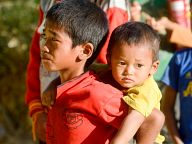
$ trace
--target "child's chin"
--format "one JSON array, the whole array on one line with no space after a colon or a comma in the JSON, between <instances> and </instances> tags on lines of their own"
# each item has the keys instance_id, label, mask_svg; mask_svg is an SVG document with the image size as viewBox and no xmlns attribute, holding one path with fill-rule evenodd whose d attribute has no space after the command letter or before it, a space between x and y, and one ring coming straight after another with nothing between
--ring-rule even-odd
<instances>
[{"instance_id":1,"label":"child's chin","mask_svg":"<svg viewBox=\"0 0 192 144\"><path fill-rule=\"evenodd\" d=\"M133 87L135 85L133 84L129 84L125 83L127 84L121 84L122 87L128 89Z\"/></svg>"}]
</instances>

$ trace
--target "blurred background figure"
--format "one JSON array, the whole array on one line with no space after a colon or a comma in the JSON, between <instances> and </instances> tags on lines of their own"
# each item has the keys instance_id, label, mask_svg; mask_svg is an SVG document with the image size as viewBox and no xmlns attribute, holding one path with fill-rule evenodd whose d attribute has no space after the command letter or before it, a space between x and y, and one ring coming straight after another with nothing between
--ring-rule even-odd
<instances>
[{"instance_id":1,"label":"blurred background figure","mask_svg":"<svg viewBox=\"0 0 192 144\"><path fill-rule=\"evenodd\" d=\"M162 81L165 85L163 92L162 111L164 112L166 119L166 125L168 129L170 135L174 144L191 144L192 142L192 116L191 118L192 112L192 50L191 48L187 48L183 50L180 50L174 54L162 78ZM175 111L175 107L176 105L178 110L179 111ZM176 101L177 100L179 100L179 106ZM178 115L178 112L179 112L180 115Z\"/></svg>"},{"instance_id":2,"label":"blurred background figure","mask_svg":"<svg viewBox=\"0 0 192 144\"><path fill-rule=\"evenodd\" d=\"M162 111L164 112L166 119L166 126L173 143L178 144L191 144L192 142L192 95L192 45L191 18L190 5L191 1L187 1L183 0L183 1L170 0L169 3L170 7L170 11L172 11L172 21L165 17L160 20L158 23L164 25L166 29L168 29L171 33L170 42L177 44L177 49L168 65L164 74L161 81L165 84L163 90ZM180 3L180 5L177 4Z\"/></svg>"},{"instance_id":3,"label":"blurred background figure","mask_svg":"<svg viewBox=\"0 0 192 144\"><path fill-rule=\"evenodd\" d=\"M45 130L47 116L46 113L46 108L42 106L41 101L41 86L44 86L44 81L45 77L47 80L47 84L48 84L52 77L53 78L57 76L57 73L49 73L45 71L41 65L40 52L40 36L43 31L46 13L48 10L56 1L50 0L41 0L37 3L39 3L39 16L38 25L34 33L33 38L31 42L29 60L27 71L26 86L27 86L25 98L27 103L29 107L29 115L31 116L32 120L32 126L33 140L35 141L39 141L39 144L41 144L45 143L45 137L46 139ZM45 75L44 79L42 79L42 83L41 85L40 81L42 77L39 75Z\"/></svg>"},{"instance_id":4,"label":"blurred background figure","mask_svg":"<svg viewBox=\"0 0 192 144\"><path fill-rule=\"evenodd\" d=\"M190 5L191 1L189 0L168 0L169 6L169 8L171 20L187 28L191 29L191 14Z\"/></svg>"}]
</instances>

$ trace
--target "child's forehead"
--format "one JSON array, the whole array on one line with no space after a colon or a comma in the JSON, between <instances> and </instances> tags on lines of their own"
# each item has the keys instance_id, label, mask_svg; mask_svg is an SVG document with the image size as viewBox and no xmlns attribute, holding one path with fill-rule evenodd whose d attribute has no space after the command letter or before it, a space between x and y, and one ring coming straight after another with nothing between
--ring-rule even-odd
<instances>
[{"instance_id":1,"label":"child's forehead","mask_svg":"<svg viewBox=\"0 0 192 144\"><path fill-rule=\"evenodd\" d=\"M149 44L147 43L142 43L144 42L140 43L131 43L131 44L124 41L118 41L120 42L116 42L112 48L112 53L114 51L118 52L116 51L121 51L123 49L134 49L132 48L137 49L138 49L142 48L147 50L148 52L149 50L152 51L152 49L151 49Z\"/></svg>"}]
</instances>

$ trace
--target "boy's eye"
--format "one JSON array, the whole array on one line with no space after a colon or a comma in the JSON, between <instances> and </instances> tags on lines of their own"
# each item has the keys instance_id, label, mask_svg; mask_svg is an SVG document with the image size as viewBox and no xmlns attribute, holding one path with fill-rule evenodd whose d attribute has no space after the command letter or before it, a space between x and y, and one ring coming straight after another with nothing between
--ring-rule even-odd
<instances>
[{"instance_id":1,"label":"boy's eye","mask_svg":"<svg viewBox=\"0 0 192 144\"><path fill-rule=\"evenodd\" d=\"M46 37L45 33L42 33L40 36L41 39L46 39Z\"/></svg>"},{"instance_id":2,"label":"boy's eye","mask_svg":"<svg viewBox=\"0 0 192 144\"><path fill-rule=\"evenodd\" d=\"M50 39L53 41L57 41L57 39L53 37Z\"/></svg>"}]
</instances>

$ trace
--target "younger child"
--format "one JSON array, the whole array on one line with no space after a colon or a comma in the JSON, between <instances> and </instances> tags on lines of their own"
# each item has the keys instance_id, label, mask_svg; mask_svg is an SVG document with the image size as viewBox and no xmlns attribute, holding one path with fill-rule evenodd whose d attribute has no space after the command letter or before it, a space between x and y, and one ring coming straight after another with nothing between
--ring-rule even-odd
<instances>
[{"instance_id":1,"label":"younger child","mask_svg":"<svg viewBox=\"0 0 192 144\"><path fill-rule=\"evenodd\" d=\"M88 144L92 143L99 144L109 143L119 128L123 119L127 113L127 106L121 100L122 96L122 92L111 86L100 81L97 76L90 71L85 70L92 62L96 57L108 31L108 26L107 19L103 11L87 0L66 0L53 6L48 12L46 18L47 18L45 28L45 43L42 52L42 61L44 66L50 71L59 71L61 83L57 88L57 94L55 102L52 107L48 112L48 117L46 135L46 139L47 143L59 143L66 144L70 143L75 144L83 143ZM151 137L151 135L146 135L145 137ZM147 140L146 143L150 143Z\"/></svg>"},{"instance_id":2,"label":"younger child","mask_svg":"<svg viewBox=\"0 0 192 144\"><path fill-rule=\"evenodd\" d=\"M114 30L112 34L109 42L107 59L111 69L108 74L104 74L103 80L112 79L105 76L112 76L117 83L113 85L125 93L123 99L129 106L128 114L125 118L120 129L114 138L112 143L119 144L125 144L132 138L143 122L146 119L144 118L149 116L154 108L160 109L160 101L162 96L157 84L153 78L153 75L156 71L158 67L159 63L158 56L160 40L158 34L148 25L143 23L137 22L128 22L118 27ZM156 140L157 143L162 143L164 137L160 136ZM156 131L157 135L160 131ZM113 84L115 82L109 82Z\"/></svg>"}]
</instances>

